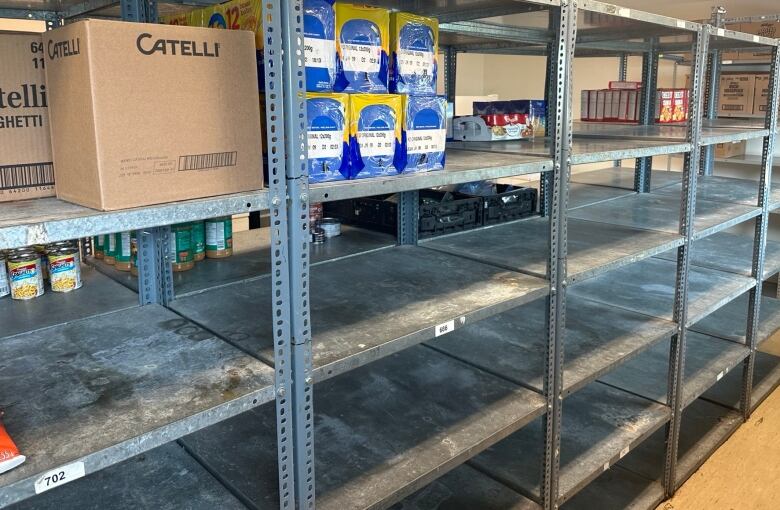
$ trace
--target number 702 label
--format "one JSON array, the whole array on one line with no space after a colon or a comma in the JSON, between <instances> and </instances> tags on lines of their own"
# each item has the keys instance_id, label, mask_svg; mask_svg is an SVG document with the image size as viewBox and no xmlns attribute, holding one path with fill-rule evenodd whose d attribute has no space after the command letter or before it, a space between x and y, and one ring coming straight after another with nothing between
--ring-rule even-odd
<instances>
[{"instance_id":1,"label":"number 702 label","mask_svg":"<svg viewBox=\"0 0 780 510\"><path fill-rule=\"evenodd\" d=\"M52 470L41 475L35 483L35 493L38 494L75 480L85 476L85 467L83 462L77 462Z\"/></svg>"}]
</instances>

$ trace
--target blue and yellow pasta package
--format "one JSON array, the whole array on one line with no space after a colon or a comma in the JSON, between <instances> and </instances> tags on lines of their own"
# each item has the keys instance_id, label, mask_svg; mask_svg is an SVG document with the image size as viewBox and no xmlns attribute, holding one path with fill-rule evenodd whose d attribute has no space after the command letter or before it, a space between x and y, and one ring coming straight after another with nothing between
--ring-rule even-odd
<instances>
[{"instance_id":1,"label":"blue and yellow pasta package","mask_svg":"<svg viewBox=\"0 0 780 510\"><path fill-rule=\"evenodd\" d=\"M308 92L307 97L307 147L309 182L322 182L348 179L350 172L349 145L349 97L345 94Z\"/></svg>"},{"instance_id":2,"label":"blue and yellow pasta package","mask_svg":"<svg viewBox=\"0 0 780 510\"><path fill-rule=\"evenodd\" d=\"M361 93L388 93L389 11L374 7L335 3L336 23L337 72L334 90L338 92Z\"/></svg>"},{"instance_id":3,"label":"blue and yellow pasta package","mask_svg":"<svg viewBox=\"0 0 780 510\"><path fill-rule=\"evenodd\" d=\"M322 91L333 91L336 74L335 14L335 10L333 6L334 0L304 0L303 4L304 10L304 36L306 79L306 90L315 92Z\"/></svg>"},{"instance_id":4,"label":"blue and yellow pasta package","mask_svg":"<svg viewBox=\"0 0 780 510\"><path fill-rule=\"evenodd\" d=\"M360 178L395 175L403 170L406 163L404 147L402 141L403 105L403 96L386 94L351 94L349 110L350 126L350 146L351 178Z\"/></svg>"},{"instance_id":5,"label":"blue and yellow pasta package","mask_svg":"<svg viewBox=\"0 0 780 510\"><path fill-rule=\"evenodd\" d=\"M404 128L403 139L406 146L406 165L403 171L411 173L438 170L444 168L445 160L446 127L447 104L445 98L436 96L404 96Z\"/></svg>"},{"instance_id":6,"label":"blue and yellow pasta package","mask_svg":"<svg viewBox=\"0 0 780 510\"><path fill-rule=\"evenodd\" d=\"M438 30L438 23L436 19L419 16L403 12L393 12L391 16L391 49L390 92L417 95L436 95L438 66L437 59L439 35Z\"/></svg>"}]
</instances>

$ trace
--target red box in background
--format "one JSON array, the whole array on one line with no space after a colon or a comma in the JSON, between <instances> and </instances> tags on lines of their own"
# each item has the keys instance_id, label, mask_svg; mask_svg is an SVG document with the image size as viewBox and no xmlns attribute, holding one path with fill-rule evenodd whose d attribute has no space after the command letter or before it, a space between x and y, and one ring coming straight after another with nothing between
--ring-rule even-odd
<instances>
[{"instance_id":1,"label":"red box in background","mask_svg":"<svg viewBox=\"0 0 780 510\"><path fill-rule=\"evenodd\" d=\"M590 92L589 90L581 90L581 104L580 108L581 110L581 114L580 118L585 121L590 120L589 112L590 100L589 98Z\"/></svg>"}]
</instances>

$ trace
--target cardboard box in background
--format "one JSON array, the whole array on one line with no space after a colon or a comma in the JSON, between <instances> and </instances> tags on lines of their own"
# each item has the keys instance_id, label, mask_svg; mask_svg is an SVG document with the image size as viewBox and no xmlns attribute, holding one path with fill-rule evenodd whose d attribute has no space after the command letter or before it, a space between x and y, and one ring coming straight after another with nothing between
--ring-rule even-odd
<instances>
[{"instance_id":1,"label":"cardboard box in background","mask_svg":"<svg viewBox=\"0 0 780 510\"><path fill-rule=\"evenodd\" d=\"M255 69L255 44L252 32L216 30L179 26L83 20L43 34L47 54L46 73L50 91L49 100L57 193L60 198L97 209L112 210L258 189L262 187L262 170L260 124L259 104L257 74L235 70Z\"/></svg>"},{"instance_id":2,"label":"cardboard box in background","mask_svg":"<svg viewBox=\"0 0 780 510\"><path fill-rule=\"evenodd\" d=\"M760 36L772 38L776 38L780 37L780 22L774 21L767 21L763 22L730 24L726 26L727 29ZM728 61L751 60L764 61L769 62L771 58L770 49L765 47L759 48L758 47L754 50L745 50L725 52L722 53L722 59Z\"/></svg>"},{"instance_id":3,"label":"cardboard box in background","mask_svg":"<svg viewBox=\"0 0 780 510\"><path fill-rule=\"evenodd\" d=\"M41 34L0 33L0 131L0 202L54 196L54 175L50 142L47 90L45 78L43 45Z\"/></svg>"},{"instance_id":4,"label":"cardboard box in background","mask_svg":"<svg viewBox=\"0 0 780 510\"><path fill-rule=\"evenodd\" d=\"M755 77L755 84L753 106L753 111L752 109L753 116L764 118L767 113L768 94L769 92L769 74L757 74ZM778 108L780 111L780 106Z\"/></svg>"},{"instance_id":5,"label":"cardboard box in background","mask_svg":"<svg viewBox=\"0 0 780 510\"><path fill-rule=\"evenodd\" d=\"M751 116L753 111L753 97L755 86L755 76L746 74L727 74L720 77L718 112L718 116L723 117L740 117Z\"/></svg>"},{"instance_id":6,"label":"cardboard box in background","mask_svg":"<svg viewBox=\"0 0 780 510\"><path fill-rule=\"evenodd\" d=\"M580 102L581 117L580 115L581 120L590 120L589 113L589 109L590 101L589 96L590 90L581 90L581 104Z\"/></svg>"},{"instance_id":7,"label":"cardboard box in background","mask_svg":"<svg viewBox=\"0 0 780 510\"><path fill-rule=\"evenodd\" d=\"M727 158L731 157L744 155L746 151L746 141L743 141L731 143L720 143L715 145L715 158Z\"/></svg>"}]
</instances>

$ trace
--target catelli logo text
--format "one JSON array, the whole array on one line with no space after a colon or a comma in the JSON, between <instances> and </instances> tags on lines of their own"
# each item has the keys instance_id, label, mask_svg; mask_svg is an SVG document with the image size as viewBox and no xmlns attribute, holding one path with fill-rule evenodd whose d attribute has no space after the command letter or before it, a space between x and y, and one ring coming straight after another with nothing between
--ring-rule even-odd
<instances>
[{"instance_id":1,"label":"catelli logo text","mask_svg":"<svg viewBox=\"0 0 780 510\"><path fill-rule=\"evenodd\" d=\"M157 53L165 55L174 55L200 57L219 57L220 43L201 42L188 40L166 39L154 39L151 33L142 33L137 37L136 44L138 51L145 55L151 55Z\"/></svg>"}]
</instances>

